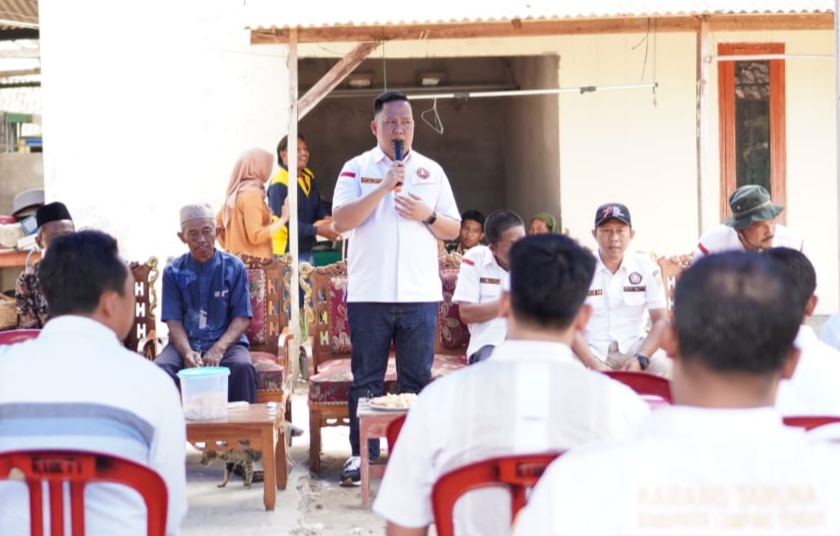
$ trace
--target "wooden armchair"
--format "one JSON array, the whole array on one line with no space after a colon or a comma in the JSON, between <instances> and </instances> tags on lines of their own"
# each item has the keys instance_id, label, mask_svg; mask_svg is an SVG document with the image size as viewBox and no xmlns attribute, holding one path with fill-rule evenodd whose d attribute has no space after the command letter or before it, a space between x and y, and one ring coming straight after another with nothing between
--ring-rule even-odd
<instances>
[{"instance_id":1,"label":"wooden armchair","mask_svg":"<svg viewBox=\"0 0 840 536\"><path fill-rule=\"evenodd\" d=\"M295 376L293 367L289 358L292 353L289 348L293 338L288 328L288 315L290 303L289 286L292 274L288 268L292 259L288 254L281 258L272 260L244 255L242 259L246 266L249 283L249 294L253 316L246 334L250 344L250 353L257 372L257 402L263 403L272 401L285 406L286 420L291 422L291 392Z\"/></svg>"},{"instance_id":2,"label":"wooden armchair","mask_svg":"<svg viewBox=\"0 0 840 536\"><path fill-rule=\"evenodd\" d=\"M347 285L347 270L344 260L333 264L316 268L305 262L300 264L300 283L305 292L304 306L312 341L311 350L307 349L309 384L308 400L310 419L310 470L320 471L321 427L349 425L348 392L353 379L350 367L350 359L352 351L345 294ZM436 355L432 367L432 379L436 378L467 364L460 356ZM384 393L396 392L398 386L395 361L391 356L386 370Z\"/></svg>"},{"instance_id":3,"label":"wooden armchair","mask_svg":"<svg viewBox=\"0 0 840 536\"><path fill-rule=\"evenodd\" d=\"M161 349L161 343L156 331L156 318L155 313L158 299L155 284L159 276L158 259L152 255L145 263L130 262L129 266L135 279L134 291L136 304L135 309L135 320L131 331L123 343L126 348L137 352L151 360L157 356Z\"/></svg>"},{"instance_id":4,"label":"wooden armchair","mask_svg":"<svg viewBox=\"0 0 840 536\"><path fill-rule=\"evenodd\" d=\"M653 254L653 259L659 266L665 290L669 315L673 316L673 305L674 291L676 282L683 270L690 266L692 258L692 254L679 255L675 255L667 257Z\"/></svg>"}]
</instances>

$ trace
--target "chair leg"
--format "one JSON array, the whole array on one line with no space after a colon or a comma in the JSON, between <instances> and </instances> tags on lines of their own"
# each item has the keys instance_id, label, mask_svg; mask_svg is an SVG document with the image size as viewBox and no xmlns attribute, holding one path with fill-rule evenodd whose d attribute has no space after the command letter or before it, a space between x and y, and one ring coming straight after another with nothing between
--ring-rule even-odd
<instances>
[{"instance_id":1,"label":"chair leg","mask_svg":"<svg viewBox=\"0 0 840 536\"><path fill-rule=\"evenodd\" d=\"M321 419L320 412L315 408L310 405L310 437L309 460L310 470L314 472L320 472L321 431Z\"/></svg>"}]
</instances>

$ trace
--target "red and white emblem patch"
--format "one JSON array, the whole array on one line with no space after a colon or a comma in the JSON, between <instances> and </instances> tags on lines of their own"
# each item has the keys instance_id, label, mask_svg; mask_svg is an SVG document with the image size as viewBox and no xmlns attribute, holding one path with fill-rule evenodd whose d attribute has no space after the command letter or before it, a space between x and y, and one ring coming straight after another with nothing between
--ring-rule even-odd
<instances>
[{"instance_id":1,"label":"red and white emblem patch","mask_svg":"<svg viewBox=\"0 0 840 536\"><path fill-rule=\"evenodd\" d=\"M421 179L428 179L430 175L430 172L426 169L422 167L421 167L416 170L416 175Z\"/></svg>"}]
</instances>

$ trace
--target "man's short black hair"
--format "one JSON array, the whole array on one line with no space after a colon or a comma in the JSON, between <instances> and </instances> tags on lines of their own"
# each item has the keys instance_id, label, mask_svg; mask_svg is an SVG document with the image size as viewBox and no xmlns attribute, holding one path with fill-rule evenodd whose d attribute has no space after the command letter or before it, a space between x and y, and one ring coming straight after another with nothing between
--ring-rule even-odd
<instances>
[{"instance_id":1,"label":"man's short black hair","mask_svg":"<svg viewBox=\"0 0 840 536\"><path fill-rule=\"evenodd\" d=\"M510 210L502 209L493 212L488 216L484 223L485 238L488 244L496 244L500 239L502 234L509 229L518 226L525 226L522 218L516 213Z\"/></svg>"},{"instance_id":2,"label":"man's short black hair","mask_svg":"<svg viewBox=\"0 0 840 536\"><path fill-rule=\"evenodd\" d=\"M761 252L777 262L780 268L789 281L789 291L795 293L800 304L800 310L803 314L810 299L815 293L817 282L814 266L804 254L795 249L784 247L772 247Z\"/></svg>"},{"instance_id":3,"label":"man's short black hair","mask_svg":"<svg viewBox=\"0 0 840 536\"><path fill-rule=\"evenodd\" d=\"M476 210L465 210L461 215L462 223L468 220L474 221L479 223L483 231L485 222L485 216L480 212Z\"/></svg>"},{"instance_id":4,"label":"man's short black hair","mask_svg":"<svg viewBox=\"0 0 840 536\"><path fill-rule=\"evenodd\" d=\"M513 244L510 254L510 287L512 310L518 321L543 328L563 330L571 326L587 296L597 262L592 252L567 236L554 234L527 235Z\"/></svg>"},{"instance_id":5,"label":"man's short black hair","mask_svg":"<svg viewBox=\"0 0 840 536\"><path fill-rule=\"evenodd\" d=\"M385 103L397 101L404 101L408 102L407 96L401 92L396 90L389 90L380 94L374 99L373 112L375 117L382 109Z\"/></svg>"},{"instance_id":6,"label":"man's short black hair","mask_svg":"<svg viewBox=\"0 0 840 536\"><path fill-rule=\"evenodd\" d=\"M119 255L117 240L108 234L94 230L85 230L78 232L57 236L52 240L43 258L37 265L37 272L41 288L48 304L50 317L72 314L88 314L95 311L104 292L112 289L123 296L128 269Z\"/></svg>"},{"instance_id":7,"label":"man's short black hair","mask_svg":"<svg viewBox=\"0 0 840 536\"><path fill-rule=\"evenodd\" d=\"M674 323L682 361L697 363L710 370L723 373L744 373L758 375L771 375L781 369L789 353L799 328L802 316L799 299L790 289L790 284L776 261L765 255L747 252L724 252L703 257L683 272L676 284L674 303Z\"/></svg>"},{"instance_id":8,"label":"man's short black hair","mask_svg":"<svg viewBox=\"0 0 840 536\"><path fill-rule=\"evenodd\" d=\"M288 135L284 135L279 142L277 146L276 152L277 156L277 161L278 165L283 166L283 164L280 153L287 150L288 146ZM298 138L300 141L307 142L302 134L298 133Z\"/></svg>"}]
</instances>

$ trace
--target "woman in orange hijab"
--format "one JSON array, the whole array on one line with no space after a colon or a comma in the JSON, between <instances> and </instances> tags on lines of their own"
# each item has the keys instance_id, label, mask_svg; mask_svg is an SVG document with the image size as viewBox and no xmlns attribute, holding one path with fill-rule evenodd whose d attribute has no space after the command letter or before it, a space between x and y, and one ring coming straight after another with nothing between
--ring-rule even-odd
<instances>
[{"instance_id":1,"label":"woman in orange hijab","mask_svg":"<svg viewBox=\"0 0 840 536\"><path fill-rule=\"evenodd\" d=\"M269 259L273 258L272 236L286 224L289 218L288 198L283 208L281 218L271 223L271 212L265 200L266 196L265 184L270 177L275 156L262 149L254 148L246 151L240 155L234 167L227 190L225 203L216 217L217 226L220 230L219 243L229 253L239 256L245 254Z\"/></svg>"}]
</instances>

